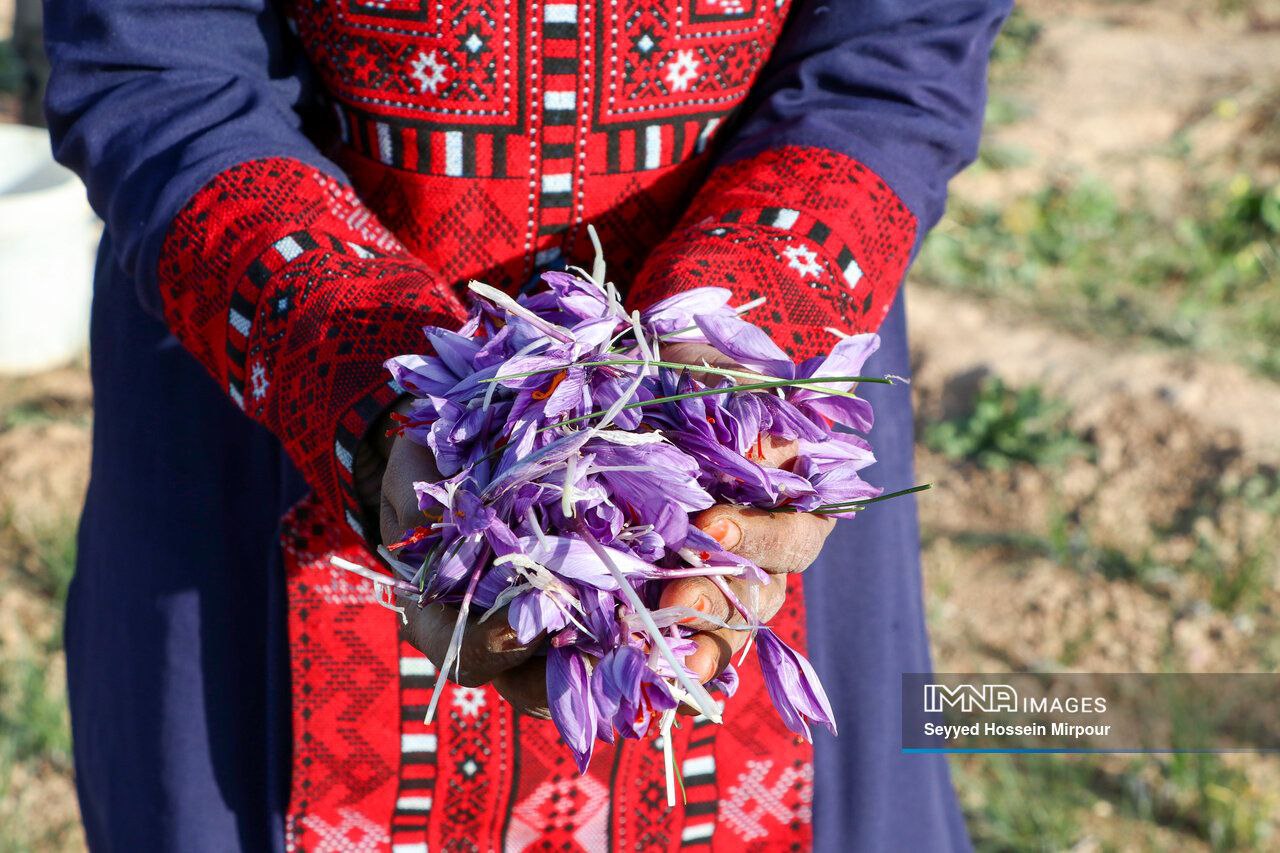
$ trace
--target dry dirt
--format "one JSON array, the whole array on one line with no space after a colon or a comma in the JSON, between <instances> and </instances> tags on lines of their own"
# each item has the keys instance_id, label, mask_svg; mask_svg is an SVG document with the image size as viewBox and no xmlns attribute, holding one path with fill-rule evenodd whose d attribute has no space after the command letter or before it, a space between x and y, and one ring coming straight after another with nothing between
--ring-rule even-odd
<instances>
[{"instance_id":1,"label":"dry dirt","mask_svg":"<svg viewBox=\"0 0 1280 853\"><path fill-rule=\"evenodd\" d=\"M50 543L66 543L72 534L87 480L90 451L91 388L84 364L23 379L0 379L0 672L34 663L44 670L38 693L53 703L65 702L65 663L60 648L61 616L50 596L51 579L44 563ZM83 848L71 771L65 754L50 753L41 758L10 762L0 754L0 796L0 850L73 850Z\"/></svg>"},{"instance_id":2,"label":"dry dirt","mask_svg":"<svg viewBox=\"0 0 1280 853\"><path fill-rule=\"evenodd\" d=\"M1059 176L1102 175L1113 189L1175 204L1194 171L1212 170L1229 176L1257 135L1255 109L1280 91L1280 2L1273 0L1249 4L1250 14L1222 15L1218 0L1171 0L1167 2L1077 2L1073 0L1031 0L1019 4L1043 29L1033 54L1015 81L996 81L992 91L1032 113L1026 118L998 131L1001 142L1026 151L1028 163L995 174L974 170L958 178L953 192L976 201L1004 201L1035 190ZM1280 172L1280 159L1256 177L1273 181ZM1191 164L1174 153L1180 141L1191 149Z\"/></svg>"}]
</instances>

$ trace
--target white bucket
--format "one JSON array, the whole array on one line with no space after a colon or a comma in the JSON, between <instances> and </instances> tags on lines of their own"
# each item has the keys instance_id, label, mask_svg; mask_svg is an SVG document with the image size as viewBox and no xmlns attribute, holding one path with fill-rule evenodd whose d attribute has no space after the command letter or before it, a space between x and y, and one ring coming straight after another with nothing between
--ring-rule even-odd
<instances>
[{"instance_id":1,"label":"white bucket","mask_svg":"<svg viewBox=\"0 0 1280 853\"><path fill-rule=\"evenodd\" d=\"M87 342L95 247L100 230L77 176L52 161L47 134L42 130L14 125L0 125L0 372L19 373L32 372L63 364L82 352Z\"/></svg>"}]
</instances>

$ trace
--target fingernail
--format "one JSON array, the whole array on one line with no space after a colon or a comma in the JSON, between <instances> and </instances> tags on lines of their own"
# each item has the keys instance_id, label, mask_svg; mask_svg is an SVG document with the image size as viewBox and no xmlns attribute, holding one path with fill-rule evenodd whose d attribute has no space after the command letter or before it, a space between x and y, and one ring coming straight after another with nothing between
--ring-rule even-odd
<instances>
[{"instance_id":1,"label":"fingernail","mask_svg":"<svg viewBox=\"0 0 1280 853\"><path fill-rule=\"evenodd\" d=\"M742 536L741 528L738 524L726 518L719 518L704 530L709 535L718 541L723 548L730 550L738 544Z\"/></svg>"},{"instance_id":2,"label":"fingernail","mask_svg":"<svg viewBox=\"0 0 1280 853\"><path fill-rule=\"evenodd\" d=\"M693 609L694 609L702 613L706 613L710 612L710 599L705 595L700 595L693 605Z\"/></svg>"}]
</instances>

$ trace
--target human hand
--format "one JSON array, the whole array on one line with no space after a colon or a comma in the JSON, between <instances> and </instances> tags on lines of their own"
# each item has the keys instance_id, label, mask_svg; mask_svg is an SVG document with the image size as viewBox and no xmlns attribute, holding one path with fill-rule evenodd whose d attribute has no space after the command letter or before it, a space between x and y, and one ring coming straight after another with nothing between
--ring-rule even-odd
<instances>
[{"instance_id":1,"label":"human hand","mask_svg":"<svg viewBox=\"0 0 1280 853\"><path fill-rule=\"evenodd\" d=\"M463 686L474 687L490 684L519 711L530 715L547 717L545 679L545 658L535 657L540 642L521 644L509 624L505 607L481 623L474 614L468 617L458 657L456 677L452 672L450 678ZM392 544L426 521L417 503L414 482L437 482L441 477L430 450L400 435L390 442L381 479L379 525L382 542ZM442 665L459 613L457 607L436 603L420 607L414 602L403 602L407 621L401 628L401 638L425 654L438 669Z\"/></svg>"},{"instance_id":2,"label":"human hand","mask_svg":"<svg viewBox=\"0 0 1280 853\"><path fill-rule=\"evenodd\" d=\"M773 618L786 600L788 575L800 573L813 563L836 522L832 518L810 513L781 513L739 506L716 505L694 516L693 523L730 551L755 563L772 577L765 587L735 579L727 582L735 598L751 607L761 623ZM749 632L740 628L747 622L713 580L706 578L684 578L669 583L659 600L662 607L685 606L706 614L707 618L689 623L698 632L691 637L698 647L684 662L705 683L719 675L748 638ZM714 348L700 344L682 343L665 346L662 358L683 364L742 369ZM761 444L763 458L755 460L766 466L785 469L797 458L797 443L772 439ZM724 628L716 623L727 623L732 627Z\"/></svg>"}]
</instances>

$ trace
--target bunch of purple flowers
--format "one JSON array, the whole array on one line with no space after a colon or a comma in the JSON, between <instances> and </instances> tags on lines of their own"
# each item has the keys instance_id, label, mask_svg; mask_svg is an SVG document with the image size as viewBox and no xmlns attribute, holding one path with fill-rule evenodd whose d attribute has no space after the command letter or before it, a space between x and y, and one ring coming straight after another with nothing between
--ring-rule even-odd
<instances>
[{"instance_id":1,"label":"bunch of purple flowers","mask_svg":"<svg viewBox=\"0 0 1280 853\"><path fill-rule=\"evenodd\" d=\"M706 287L679 294L642 312L626 313L598 255L593 271L545 272L546 290L519 299L473 281L471 316L460 329L426 328L432 354L398 356L386 365L413 403L398 425L403 436L432 450L443 480L414 484L424 523L382 553L400 577L386 584L419 603L442 602L459 607L459 616L428 715L455 660L467 619L505 616L522 643L545 637L549 708L560 733L584 772L597 739L642 738L653 728L667 732L681 702L719 722L719 708L683 661L695 649L686 623L703 615L688 608L657 608L664 583L676 578L707 576L723 590L739 614L734 626L752 635L769 694L788 728L808 738L810 722L835 730L834 716L819 679L807 660L777 637L727 585L730 578L765 584L765 573L689 523L690 513L724 502L771 510L850 515L883 495L857 473L875 460L863 433L873 424L871 406L852 391L857 381L888 382L857 375L879 342L875 335L840 336L829 355L795 364L763 331L739 316L754 305L733 309L727 288ZM664 345L675 342L708 344L739 367L690 366L661 359ZM796 460L785 470L764 466L760 446L773 439L796 443ZM738 680L732 665L712 682L731 696Z\"/></svg>"}]
</instances>

